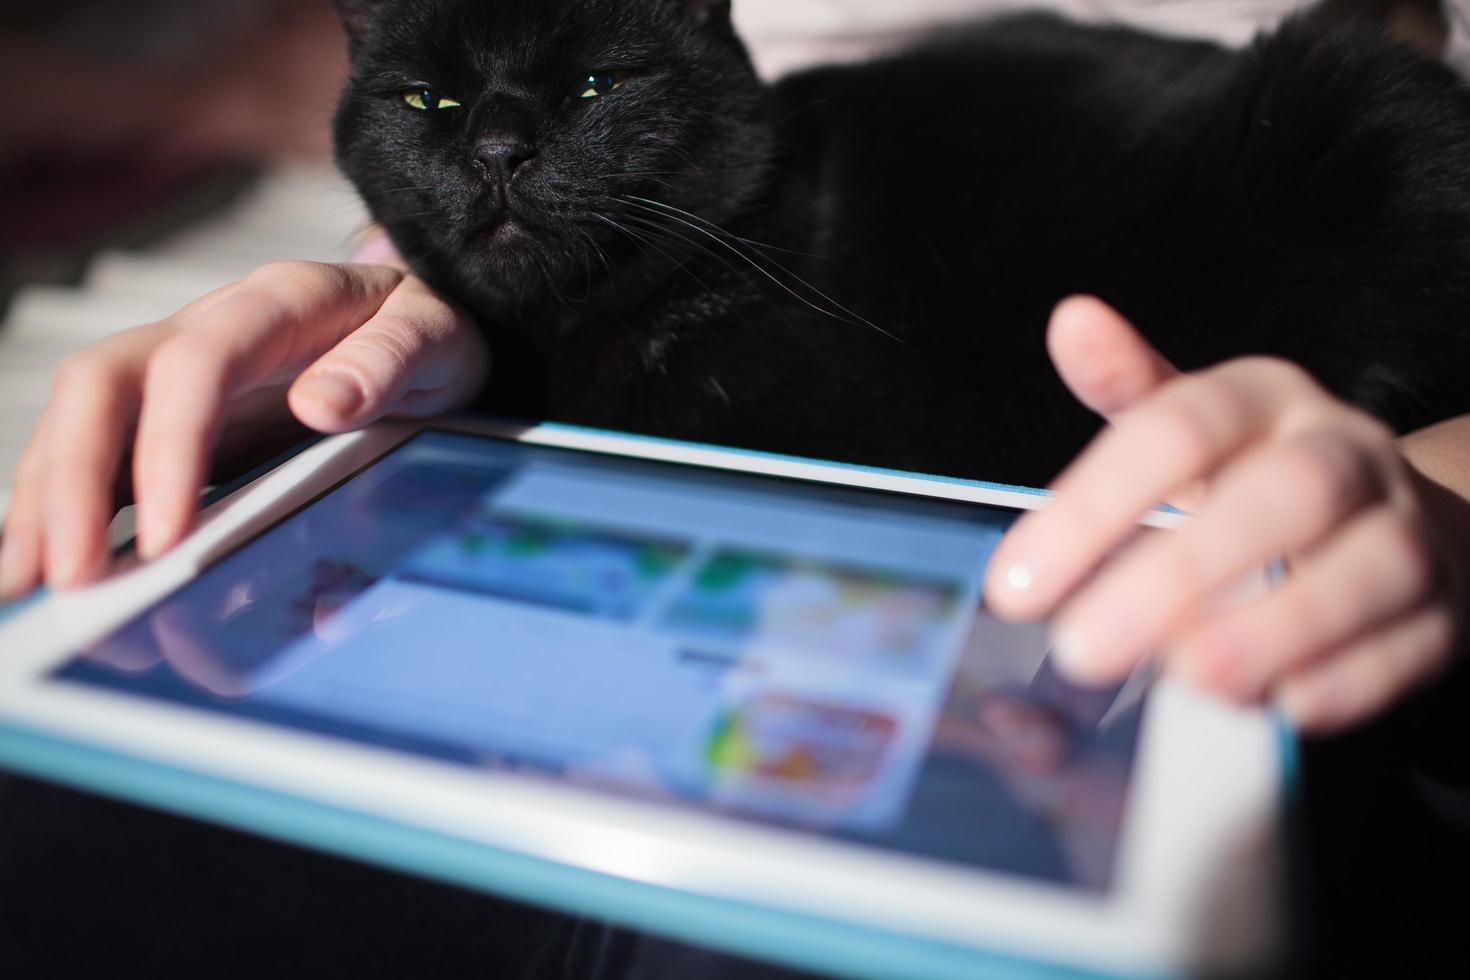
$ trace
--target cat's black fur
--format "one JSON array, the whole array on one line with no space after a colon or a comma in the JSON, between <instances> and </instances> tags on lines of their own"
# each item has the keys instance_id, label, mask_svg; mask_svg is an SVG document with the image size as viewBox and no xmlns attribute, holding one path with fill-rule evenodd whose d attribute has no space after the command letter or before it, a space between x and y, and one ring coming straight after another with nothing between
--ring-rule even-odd
<instances>
[{"instance_id":1,"label":"cat's black fur","mask_svg":"<svg viewBox=\"0 0 1470 980\"><path fill-rule=\"evenodd\" d=\"M1062 389L1044 353L1043 331L1050 308L1068 293L1095 293L1118 307L1181 367L1192 368L1244 353L1273 353L1301 362L1337 393L1405 430L1470 408L1470 91L1449 71L1365 33L1301 19L1239 52L1035 15L961 27L915 49L865 65L816 69L767 88L757 81L719 0L341 0L355 68L335 123L340 163L415 268L474 312L493 338L500 408L658 434L995 479L1042 482L1074 453L1098 424ZM595 100L569 94L575 80L606 67L626 70L624 86ZM423 82L463 107L419 113L399 93ZM507 224L497 168L513 163Z\"/></svg>"}]
</instances>

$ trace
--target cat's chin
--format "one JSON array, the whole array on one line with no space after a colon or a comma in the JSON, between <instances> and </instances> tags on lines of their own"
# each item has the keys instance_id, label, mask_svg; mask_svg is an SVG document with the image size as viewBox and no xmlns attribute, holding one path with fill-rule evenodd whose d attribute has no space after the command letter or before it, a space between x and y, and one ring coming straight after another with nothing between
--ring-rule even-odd
<instances>
[{"instance_id":1,"label":"cat's chin","mask_svg":"<svg viewBox=\"0 0 1470 980\"><path fill-rule=\"evenodd\" d=\"M513 217L509 216L479 231L476 236L476 244L493 251L527 245L533 237L527 227Z\"/></svg>"},{"instance_id":2,"label":"cat's chin","mask_svg":"<svg viewBox=\"0 0 1470 980\"><path fill-rule=\"evenodd\" d=\"M537 233L525 223L510 215L473 232L467 243L472 251L480 256L493 269L504 272L526 266L535 258L540 259L545 250L544 245Z\"/></svg>"},{"instance_id":3,"label":"cat's chin","mask_svg":"<svg viewBox=\"0 0 1470 980\"><path fill-rule=\"evenodd\" d=\"M481 283L493 293L492 306L520 309L539 302L551 282L556 281L564 272L565 258L545 232L514 216L507 216L499 220L485 224L464 236L460 256L461 277L468 281Z\"/></svg>"}]
</instances>

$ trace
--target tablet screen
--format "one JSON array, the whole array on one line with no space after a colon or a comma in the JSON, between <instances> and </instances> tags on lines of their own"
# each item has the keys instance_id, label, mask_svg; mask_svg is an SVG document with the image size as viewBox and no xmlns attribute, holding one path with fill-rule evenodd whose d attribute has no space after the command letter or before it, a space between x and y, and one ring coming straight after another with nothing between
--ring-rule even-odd
<instances>
[{"instance_id":1,"label":"tablet screen","mask_svg":"<svg viewBox=\"0 0 1470 980\"><path fill-rule=\"evenodd\" d=\"M1049 668L1042 627L1005 625L978 607L983 567L1014 511L595 454L431 430L419 435L214 564L186 586L57 670L60 678L454 762L564 782L1094 891L1108 887L1138 734L1140 684L1105 691L1071 687Z\"/></svg>"}]
</instances>

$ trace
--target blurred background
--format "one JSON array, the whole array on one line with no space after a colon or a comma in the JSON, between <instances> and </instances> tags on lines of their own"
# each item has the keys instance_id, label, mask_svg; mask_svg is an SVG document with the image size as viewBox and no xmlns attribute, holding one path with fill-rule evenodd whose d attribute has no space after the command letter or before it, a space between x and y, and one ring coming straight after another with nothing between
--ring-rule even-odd
<instances>
[{"instance_id":1,"label":"blurred background","mask_svg":"<svg viewBox=\"0 0 1470 980\"><path fill-rule=\"evenodd\" d=\"M11 0L0 9L0 82L8 96L0 121L0 515L21 449L47 397L53 370L65 355L114 331L162 317L200 295L274 259L343 260L352 254L368 221L353 191L332 169L328 129L332 107L346 73L345 44L329 0L62 0L23 4ZM1240 44L1303 4L1302 0L734 0L735 18L761 72L769 78L813 62L866 57L954 18L1042 7L1087 20L1116 20L1161 31ZM1470 0L1325 0L1324 5L1346 15L1365 14L1426 51L1463 59Z\"/></svg>"},{"instance_id":2,"label":"blurred background","mask_svg":"<svg viewBox=\"0 0 1470 980\"><path fill-rule=\"evenodd\" d=\"M329 118L346 70L345 44L328 0L52 0L46 3L6 3L0 12L0 82L9 94L0 125L0 512L21 450L44 403L55 367L68 353L119 329L159 319L198 296L276 258L346 259L367 222L352 190L334 174L330 161Z\"/></svg>"}]
</instances>

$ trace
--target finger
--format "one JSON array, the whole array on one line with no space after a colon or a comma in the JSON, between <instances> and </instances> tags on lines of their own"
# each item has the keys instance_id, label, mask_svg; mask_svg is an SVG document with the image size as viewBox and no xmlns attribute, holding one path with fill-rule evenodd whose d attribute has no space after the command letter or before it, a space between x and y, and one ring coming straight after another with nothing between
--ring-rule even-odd
<instances>
[{"instance_id":1,"label":"finger","mask_svg":"<svg viewBox=\"0 0 1470 980\"><path fill-rule=\"evenodd\" d=\"M1122 677L1141 659L1159 649L1171 633L1247 572L1262 567L1275 556L1309 547L1371 500L1382 498L1386 491L1372 452L1338 430L1318 430L1251 453L1221 475L1215 496L1198 516L1176 532L1154 534L1129 553L1114 560L1062 607L1055 625L1054 648L1059 666L1080 681L1103 682Z\"/></svg>"},{"instance_id":2,"label":"finger","mask_svg":"<svg viewBox=\"0 0 1470 980\"><path fill-rule=\"evenodd\" d=\"M1102 301L1092 297L1076 296L1063 301L1054 312L1046 335L1049 352L1061 378L1081 402L1110 421L1143 402L1180 374L1129 322ZM1194 510L1209 492L1204 480L1172 490L1167 502L1187 510Z\"/></svg>"},{"instance_id":3,"label":"finger","mask_svg":"<svg viewBox=\"0 0 1470 980\"><path fill-rule=\"evenodd\" d=\"M126 429L136 420L139 381L149 355L174 329L169 323L155 323L121 332L68 359L57 373L52 400L21 462L7 530L7 556L0 556L0 591L13 596L33 588L44 577L60 588L85 583L101 572L107 560L107 529L117 505L115 494ZM231 287L225 287L197 300L187 310L206 309Z\"/></svg>"},{"instance_id":4,"label":"finger","mask_svg":"<svg viewBox=\"0 0 1470 980\"><path fill-rule=\"evenodd\" d=\"M43 482L46 580L52 588L71 588L91 582L104 571L109 555L107 529L114 513L114 487L126 436L135 421L139 402L138 358L128 351L117 355L117 348L96 348L71 357L58 372L52 398ZM157 331L145 329L126 338L133 350L150 345L147 339Z\"/></svg>"},{"instance_id":5,"label":"finger","mask_svg":"<svg viewBox=\"0 0 1470 980\"><path fill-rule=\"evenodd\" d=\"M136 418L138 380L147 356L169 329L165 324L152 324L122 332L67 359L57 372L43 428L38 428L29 467L32 478L23 493L36 495L22 504L22 511L40 523L38 532L27 536L41 563L36 571L54 587L69 588L94 580L105 569L109 555L107 530L115 510L119 462L125 447L127 430Z\"/></svg>"},{"instance_id":6,"label":"finger","mask_svg":"<svg viewBox=\"0 0 1470 980\"><path fill-rule=\"evenodd\" d=\"M45 443L46 418L44 413L21 457L5 522L4 535L0 542L0 600L11 601L29 592L41 582L43 569L43 546L42 501L43 468L41 462L41 448Z\"/></svg>"},{"instance_id":7,"label":"finger","mask_svg":"<svg viewBox=\"0 0 1470 980\"><path fill-rule=\"evenodd\" d=\"M423 417L463 406L480 390L489 367L489 347L468 317L415 277L404 279L374 316L306 370L288 392L290 408L300 421L320 431L337 432L361 426L385 415Z\"/></svg>"},{"instance_id":8,"label":"finger","mask_svg":"<svg viewBox=\"0 0 1470 980\"><path fill-rule=\"evenodd\" d=\"M1282 711L1300 732L1314 734L1328 734L1370 719L1434 676L1448 663L1456 632L1456 618L1442 606L1431 606L1335 651L1313 665L1287 678L1276 688L1276 699Z\"/></svg>"},{"instance_id":9,"label":"finger","mask_svg":"<svg viewBox=\"0 0 1470 980\"><path fill-rule=\"evenodd\" d=\"M402 275L382 266L334 266L311 263L282 263L263 267L213 304L180 320L177 334L155 352L148 362L133 468L137 508L139 554L148 559L177 544L191 524L207 470L207 461L219 433L224 402L232 395L299 370L376 313Z\"/></svg>"},{"instance_id":10,"label":"finger","mask_svg":"<svg viewBox=\"0 0 1470 980\"><path fill-rule=\"evenodd\" d=\"M1366 511L1297 567L1292 577L1280 587L1253 601L1223 612L1173 646L1168 665L1201 686L1242 702L1260 700L1277 680L1303 669L1332 650L1424 606L1436 589L1436 566L1422 536L1398 515L1384 507Z\"/></svg>"},{"instance_id":11,"label":"finger","mask_svg":"<svg viewBox=\"0 0 1470 980\"><path fill-rule=\"evenodd\" d=\"M986 601L995 612L1007 618L1030 619L1047 614L1107 552L1134 531L1138 518L1167 497L1174 489L1213 474L1219 465L1271 430L1284 406L1307 391L1321 392L1302 371L1280 361L1245 358L1170 383L1145 403L1124 414L1097 438L1054 484L1054 496L1045 508L1025 515L998 545L986 580Z\"/></svg>"},{"instance_id":12,"label":"finger","mask_svg":"<svg viewBox=\"0 0 1470 980\"><path fill-rule=\"evenodd\" d=\"M1179 375L1178 371L1161 355L1118 313L1099 299L1088 296L1073 296L1061 302L1053 312L1047 331L1047 348L1059 375L1079 401L1102 416L1111 418L1134 406Z\"/></svg>"}]
</instances>

